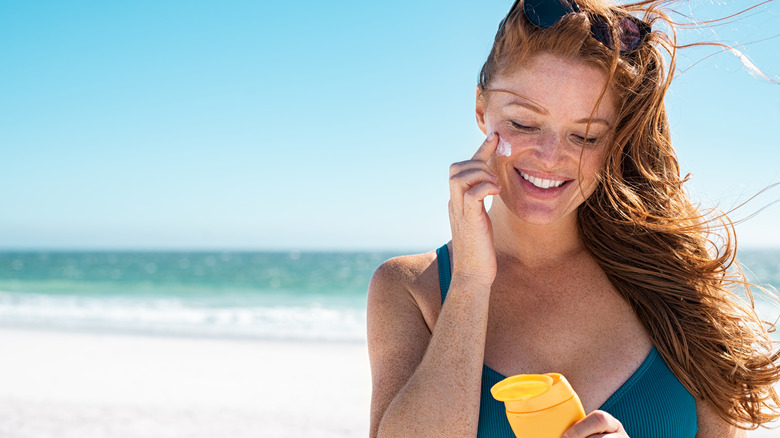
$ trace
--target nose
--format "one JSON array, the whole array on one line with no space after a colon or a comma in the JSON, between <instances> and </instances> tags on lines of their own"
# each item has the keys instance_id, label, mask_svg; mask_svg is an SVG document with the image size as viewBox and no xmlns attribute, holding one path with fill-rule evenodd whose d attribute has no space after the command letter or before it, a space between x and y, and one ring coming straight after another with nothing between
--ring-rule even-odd
<instances>
[{"instance_id":1,"label":"nose","mask_svg":"<svg viewBox=\"0 0 780 438\"><path fill-rule=\"evenodd\" d=\"M562 157L563 139L560 134L553 132L547 132L538 137L538 141L535 145L534 156L541 164L548 168L553 168L560 163Z\"/></svg>"}]
</instances>

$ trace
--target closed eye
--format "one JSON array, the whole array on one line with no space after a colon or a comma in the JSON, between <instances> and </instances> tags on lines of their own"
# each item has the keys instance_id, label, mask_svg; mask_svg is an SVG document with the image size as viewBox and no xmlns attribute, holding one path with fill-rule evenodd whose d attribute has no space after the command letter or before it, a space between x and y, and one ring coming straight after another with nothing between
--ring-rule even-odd
<instances>
[{"instance_id":1,"label":"closed eye","mask_svg":"<svg viewBox=\"0 0 780 438\"><path fill-rule=\"evenodd\" d=\"M583 145L588 145L588 146L596 144L598 142L598 138L596 137L585 137L577 135L572 135L573 141L578 144Z\"/></svg>"},{"instance_id":2,"label":"closed eye","mask_svg":"<svg viewBox=\"0 0 780 438\"><path fill-rule=\"evenodd\" d=\"M514 121L510 121L511 124L513 128L522 132L534 132L538 129L537 128L530 126L523 125Z\"/></svg>"}]
</instances>

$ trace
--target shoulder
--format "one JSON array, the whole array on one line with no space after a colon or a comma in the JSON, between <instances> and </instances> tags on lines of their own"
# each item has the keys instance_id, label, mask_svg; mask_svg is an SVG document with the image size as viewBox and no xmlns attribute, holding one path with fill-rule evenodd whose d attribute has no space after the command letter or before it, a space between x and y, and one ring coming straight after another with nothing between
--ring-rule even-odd
<instances>
[{"instance_id":1,"label":"shoulder","mask_svg":"<svg viewBox=\"0 0 780 438\"><path fill-rule=\"evenodd\" d=\"M438 266L436 252L431 251L426 253L394 257L382 263L373 274L369 287L369 295L407 293L415 296L424 295L434 286L438 291Z\"/></svg>"},{"instance_id":2,"label":"shoulder","mask_svg":"<svg viewBox=\"0 0 780 438\"><path fill-rule=\"evenodd\" d=\"M369 284L367 308L369 321L388 317L397 322L405 318L413 318L420 321L431 331L441 307L441 297L439 285L438 264L436 250L424 253L391 258L380 265L375 271Z\"/></svg>"},{"instance_id":3,"label":"shoulder","mask_svg":"<svg viewBox=\"0 0 780 438\"><path fill-rule=\"evenodd\" d=\"M747 434L744 429L740 429L730 424L718 414L717 410L710 402L697 398L696 403L698 431L695 438L746 438Z\"/></svg>"}]
</instances>

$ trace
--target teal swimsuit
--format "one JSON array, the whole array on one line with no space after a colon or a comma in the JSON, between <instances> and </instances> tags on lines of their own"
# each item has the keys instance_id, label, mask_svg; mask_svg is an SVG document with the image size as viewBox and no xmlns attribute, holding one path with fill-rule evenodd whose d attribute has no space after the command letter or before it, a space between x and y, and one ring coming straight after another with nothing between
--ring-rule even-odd
<instances>
[{"instance_id":1,"label":"teal swimsuit","mask_svg":"<svg viewBox=\"0 0 780 438\"><path fill-rule=\"evenodd\" d=\"M698 430L695 401L693 397L672 373L654 346L643 363L634 373L599 409L608 412L620 421L630 438L693 438ZM483 364L480 413L477 438L515 438L507 420L503 403L495 400L490 393L490 388L506 377ZM446 244L437 250L440 285L443 303L450 285L451 275L448 249Z\"/></svg>"}]
</instances>

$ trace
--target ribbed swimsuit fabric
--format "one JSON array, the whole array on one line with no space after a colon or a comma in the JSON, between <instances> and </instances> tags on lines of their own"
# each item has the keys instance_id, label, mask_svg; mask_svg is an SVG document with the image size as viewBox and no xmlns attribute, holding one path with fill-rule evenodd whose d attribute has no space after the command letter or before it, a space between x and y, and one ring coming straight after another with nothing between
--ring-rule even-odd
<instances>
[{"instance_id":1,"label":"ribbed swimsuit fabric","mask_svg":"<svg viewBox=\"0 0 780 438\"><path fill-rule=\"evenodd\" d=\"M599 409L608 412L622 423L629 437L634 438L694 438L698 430L695 401L693 397L670 370L654 346L645 360L633 374ZM489 391L491 387L506 377L483 364L481 391L481 402L477 438L516 438L506 417L504 404L494 399ZM450 260L448 249L444 244L437 252L439 279L443 305L451 280Z\"/></svg>"}]
</instances>

